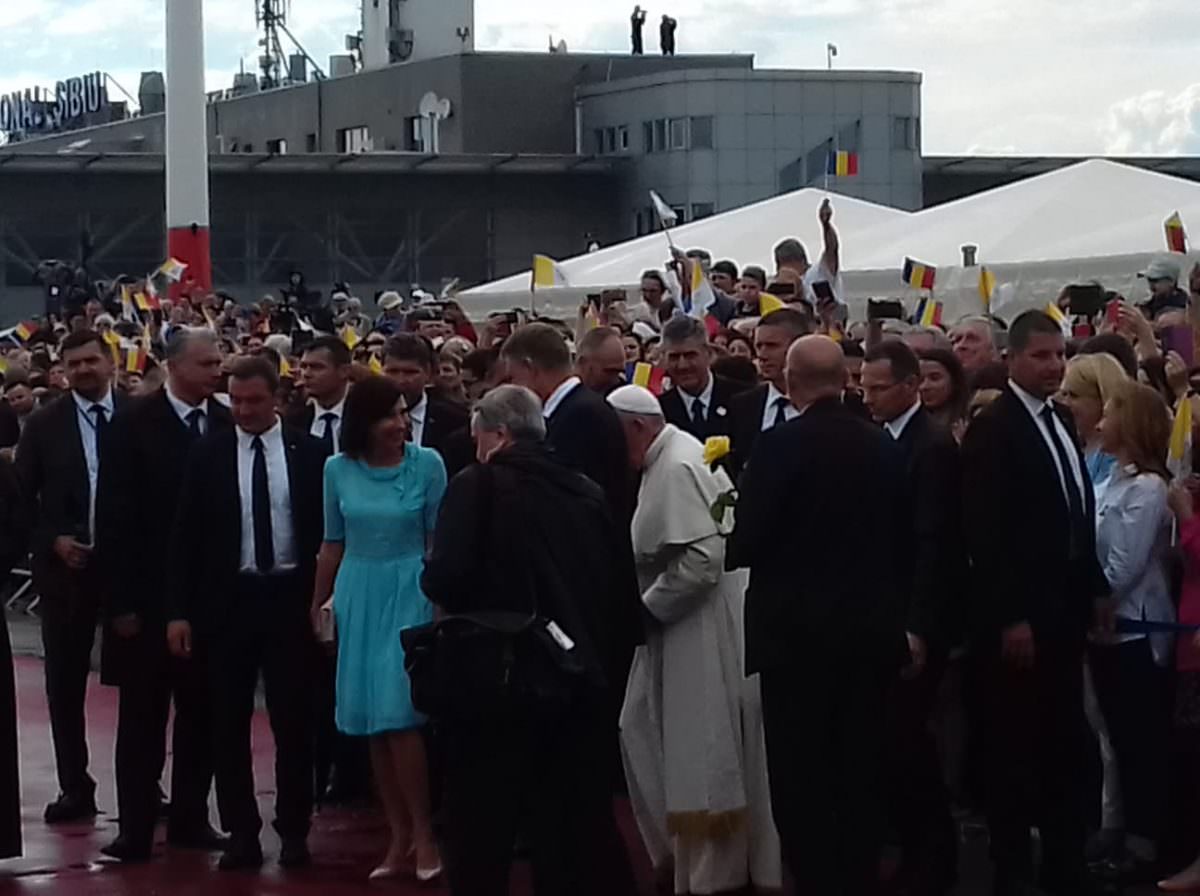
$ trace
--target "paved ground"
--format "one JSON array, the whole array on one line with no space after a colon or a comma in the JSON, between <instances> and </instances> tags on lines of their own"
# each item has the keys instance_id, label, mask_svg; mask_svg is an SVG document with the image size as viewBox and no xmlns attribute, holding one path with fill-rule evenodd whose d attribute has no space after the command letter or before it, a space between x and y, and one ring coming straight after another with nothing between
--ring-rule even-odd
<instances>
[{"instance_id":1,"label":"paved ground","mask_svg":"<svg viewBox=\"0 0 1200 896\"><path fill-rule=\"evenodd\" d=\"M263 842L268 864L260 876L219 874L211 869L215 856L167 850L160 842L155 863L130 869L99 862L99 848L115 836L112 760L116 717L115 692L93 680L88 696L88 718L93 774L98 781L97 803L106 812L94 824L49 828L40 820L43 807L55 794L55 777L43 688L39 638L34 620L10 614L9 619L16 659L24 815L25 857L0 863L0 896L194 896L217 893L223 896L339 896L366 891L408 894L444 892L436 888L419 888L415 883L368 886L366 876L381 855L387 837L381 817L373 811L323 811L315 820L311 842L315 865L301 873L284 874L273 864L279 845L269 827L264 828ZM989 871L984 837L979 832L963 841L962 882L954 896L986 896ZM260 806L264 819L269 822L273 800L272 740L262 712L255 719L255 760ZM641 880L641 896L654 894L650 871L626 805L619 808L622 825ZM514 894L528 894L527 872L519 865L514 874ZM1147 888L1135 896L1156 892Z\"/></svg>"}]
</instances>

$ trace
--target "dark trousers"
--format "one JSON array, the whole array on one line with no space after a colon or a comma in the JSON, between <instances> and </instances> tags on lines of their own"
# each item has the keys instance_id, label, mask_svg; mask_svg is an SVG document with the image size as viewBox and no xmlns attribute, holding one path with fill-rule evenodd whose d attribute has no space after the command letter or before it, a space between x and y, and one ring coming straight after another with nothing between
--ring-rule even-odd
<instances>
[{"instance_id":1,"label":"dark trousers","mask_svg":"<svg viewBox=\"0 0 1200 896\"><path fill-rule=\"evenodd\" d=\"M186 835L208 827L208 796L213 778L211 709L206 665L201 645L195 644L192 659L179 661L168 654L163 626L150 625L135 638L121 645L130 664L120 686L115 766L121 832L126 838L150 845L159 810L159 778L165 761L167 724L172 700L175 708L172 738L171 808L169 834Z\"/></svg>"},{"instance_id":2,"label":"dark trousers","mask_svg":"<svg viewBox=\"0 0 1200 896\"><path fill-rule=\"evenodd\" d=\"M311 672L313 640L308 613L309 596L299 576L289 575L273 577L240 576L236 584L235 614L212 633L210 674L214 735L216 789L222 821L235 841L255 840L261 828L253 778L251 728L257 682L262 674L268 714L275 744L276 810L275 828L283 839L306 838L310 826L313 800L313 742Z\"/></svg>"},{"instance_id":3,"label":"dark trousers","mask_svg":"<svg viewBox=\"0 0 1200 896\"><path fill-rule=\"evenodd\" d=\"M89 755L86 737L85 700L98 619L98 604L92 600L73 600L69 609L56 607L43 613L41 620L41 632L45 658L44 668L46 693L60 792L66 795L83 800L92 800L96 785L88 772ZM43 594L43 601L51 600Z\"/></svg>"},{"instance_id":4,"label":"dark trousers","mask_svg":"<svg viewBox=\"0 0 1200 896\"><path fill-rule=\"evenodd\" d=\"M884 777L888 820L902 849L901 876L911 891L933 896L947 891L956 879L957 857L957 834L938 751L930 723L931 715L946 668L945 651L931 651L927 663L920 675L912 679L896 678L888 698Z\"/></svg>"},{"instance_id":5,"label":"dark trousers","mask_svg":"<svg viewBox=\"0 0 1200 896\"><path fill-rule=\"evenodd\" d=\"M601 710L581 710L571 715L535 720L505 719L475 724L445 724L440 732L445 772L444 808L448 879L454 896L507 896L514 844L519 829L530 849L535 896L611 896L638 892L629 859L614 817L610 777L606 773L611 734L607 715Z\"/></svg>"},{"instance_id":6,"label":"dark trousers","mask_svg":"<svg viewBox=\"0 0 1200 896\"><path fill-rule=\"evenodd\" d=\"M346 736L337 730L335 719L336 695L336 658L321 645L316 645L313 653L314 733L314 769L316 798L319 803L334 780L342 796L353 798L365 796L369 788L369 759L367 738Z\"/></svg>"},{"instance_id":7,"label":"dark trousers","mask_svg":"<svg viewBox=\"0 0 1200 896\"><path fill-rule=\"evenodd\" d=\"M1171 721L1171 687L1169 670L1155 664L1148 638L1091 648L1089 656L1098 703L1106 723L1118 766L1125 830L1158 843L1162 840L1167 816L1169 745Z\"/></svg>"},{"instance_id":8,"label":"dark trousers","mask_svg":"<svg viewBox=\"0 0 1200 896\"><path fill-rule=\"evenodd\" d=\"M883 668L805 658L793 666L763 671L760 679L772 808L786 866L796 880L798 893L852 896L876 892L883 831L879 773L884 729L885 701L893 674Z\"/></svg>"},{"instance_id":9,"label":"dark trousers","mask_svg":"<svg viewBox=\"0 0 1200 896\"><path fill-rule=\"evenodd\" d=\"M1088 737L1082 697L1083 644L1047 643L1039 639L1033 669L1019 671L1003 660L995 645L982 657L987 705L987 814L998 883L1004 886L1034 883L1030 828L1035 825L1040 831L1042 851L1040 886L1052 893L1074 893L1081 881L1085 840L1084 763Z\"/></svg>"}]
</instances>

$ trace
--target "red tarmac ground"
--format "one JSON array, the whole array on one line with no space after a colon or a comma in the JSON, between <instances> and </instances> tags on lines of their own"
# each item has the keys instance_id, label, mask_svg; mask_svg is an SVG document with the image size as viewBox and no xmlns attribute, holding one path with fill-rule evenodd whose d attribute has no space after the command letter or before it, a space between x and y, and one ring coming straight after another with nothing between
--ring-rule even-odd
<instances>
[{"instance_id":1,"label":"red tarmac ground","mask_svg":"<svg viewBox=\"0 0 1200 896\"><path fill-rule=\"evenodd\" d=\"M367 875L381 857L387 838L382 817L373 811L324 810L316 816L310 843L315 865L300 872L282 872L275 863L280 843L269 826L273 813L273 745L264 713L255 716L255 772L264 824L263 845L267 861L260 875L216 872L216 855L165 849L161 827L153 863L128 867L101 862L99 848L116 837L116 807L112 768L116 715L116 692L92 680L88 700L88 727L92 776L98 781L97 802L103 814L90 824L49 827L41 819L43 808L56 795L55 774L43 688L42 665L38 659L22 657L16 659L25 849L23 858L0 862L0 896L192 896L199 893L226 896L340 896L344 894L383 893L405 896L447 892L439 887L419 887L415 881L367 884ZM643 883L642 893L652 893L649 870L627 807L621 806L621 822ZM514 894L529 893L527 870L518 865L514 873Z\"/></svg>"}]
</instances>

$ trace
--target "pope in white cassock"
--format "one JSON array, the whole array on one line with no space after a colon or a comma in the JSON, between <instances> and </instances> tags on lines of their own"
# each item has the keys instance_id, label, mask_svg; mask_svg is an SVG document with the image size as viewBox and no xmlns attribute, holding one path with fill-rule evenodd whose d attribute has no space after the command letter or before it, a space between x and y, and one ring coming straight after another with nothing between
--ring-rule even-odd
<instances>
[{"instance_id":1,"label":"pope in white cassock","mask_svg":"<svg viewBox=\"0 0 1200 896\"><path fill-rule=\"evenodd\" d=\"M672 867L676 894L709 894L741 889L751 882L760 890L782 888L782 860L771 813L757 680L744 677L743 608L747 574L724 572L725 539L733 520L717 524L710 510L717 498L733 487L723 471L713 472L703 460L704 447L693 436L665 422L657 399L646 389L631 385L617 389L607 398L622 420L633 466L643 472L631 533L644 605L655 621L634 658L620 722L624 763L636 820L655 869L665 876Z\"/></svg>"}]
</instances>

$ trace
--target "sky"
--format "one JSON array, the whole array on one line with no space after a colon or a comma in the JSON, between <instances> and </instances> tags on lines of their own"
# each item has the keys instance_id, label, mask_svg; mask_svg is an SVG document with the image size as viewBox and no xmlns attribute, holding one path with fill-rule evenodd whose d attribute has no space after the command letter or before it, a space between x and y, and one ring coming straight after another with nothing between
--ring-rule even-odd
<instances>
[{"instance_id":1,"label":"sky","mask_svg":"<svg viewBox=\"0 0 1200 896\"><path fill-rule=\"evenodd\" d=\"M1193 64L1200 25L1200 4L1188 0L645 0L652 25L664 11L679 19L678 52L754 52L758 68L824 68L826 43L838 45L837 67L915 70L923 72L923 149L926 154L1200 154L1200 72ZM136 96L140 71L163 68L163 0L0 0L0 92L38 85L48 87L63 78L103 69ZM624 51L628 46L628 10L600 0L476 0L476 48L546 50L549 35L579 50ZM253 0L205 0L208 89L229 87L242 59L252 70L257 53ZM359 30L359 0L293 0L288 24L318 63L343 50L345 34Z\"/></svg>"}]
</instances>

